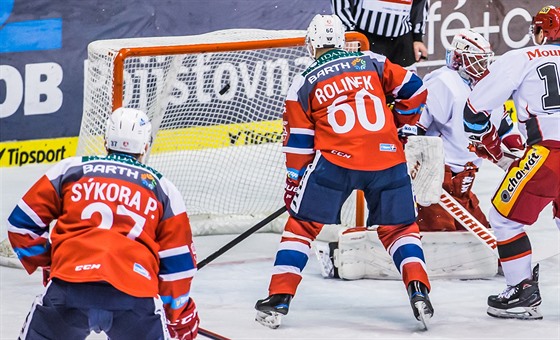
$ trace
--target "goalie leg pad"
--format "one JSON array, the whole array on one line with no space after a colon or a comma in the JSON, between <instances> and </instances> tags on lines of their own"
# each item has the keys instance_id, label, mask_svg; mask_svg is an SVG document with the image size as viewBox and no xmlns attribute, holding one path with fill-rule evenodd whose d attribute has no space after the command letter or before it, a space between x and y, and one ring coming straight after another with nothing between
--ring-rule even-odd
<instances>
[{"instance_id":1,"label":"goalie leg pad","mask_svg":"<svg viewBox=\"0 0 560 340\"><path fill-rule=\"evenodd\" d=\"M333 256L334 265L338 270L339 277L348 280L354 280L368 278L367 266L375 261L372 238L376 237L376 233L368 230L364 227L354 227L341 232L339 238L338 249L335 249Z\"/></svg>"}]
</instances>

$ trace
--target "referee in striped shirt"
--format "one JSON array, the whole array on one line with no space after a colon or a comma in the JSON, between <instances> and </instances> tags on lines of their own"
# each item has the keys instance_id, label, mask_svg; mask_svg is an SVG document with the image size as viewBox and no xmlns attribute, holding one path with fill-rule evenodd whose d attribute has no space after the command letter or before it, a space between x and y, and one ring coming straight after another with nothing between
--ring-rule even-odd
<instances>
[{"instance_id":1,"label":"referee in striped shirt","mask_svg":"<svg viewBox=\"0 0 560 340\"><path fill-rule=\"evenodd\" d=\"M422 40L429 5L428 0L332 0L333 11L342 21L348 30L357 31L366 35L370 43L370 51L384 55L392 62L408 68L421 59L427 59L427 49Z\"/></svg>"}]
</instances>

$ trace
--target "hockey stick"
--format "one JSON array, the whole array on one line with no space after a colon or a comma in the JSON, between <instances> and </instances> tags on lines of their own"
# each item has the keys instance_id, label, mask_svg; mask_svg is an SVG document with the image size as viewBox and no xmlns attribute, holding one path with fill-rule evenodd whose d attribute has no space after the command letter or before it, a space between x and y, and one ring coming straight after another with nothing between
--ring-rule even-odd
<instances>
[{"instance_id":1,"label":"hockey stick","mask_svg":"<svg viewBox=\"0 0 560 340\"><path fill-rule=\"evenodd\" d=\"M282 207L252 227L241 234L231 241L209 256L205 259L198 263L197 268L199 270L218 257L242 241L252 234L259 230L282 214L287 211L286 205Z\"/></svg>"},{"instance_id":2,"label":"hockey stick","mask_svg":"<svg viewBox=\"0 0 560 340\"><path fill-rule=\"evenodd\" d=\"M456 220L466 229L474 235L477 239L491 250L497 258L499 256L497 250L497 241L495 236L467 210L459 203L445 190L443 190L439 204L442 207Z\"/></svg>"},{"instance_id":3,"label":"hockey stick","mask_svg":"<svg viewBox=\"0 0 560 340\"><path fill-rule=\"evenodd\" d=\"M199 327L198 329L198 333L201 335L202 335L207 338L215 340L230 340L230 338L228 338L219 334L212 332L203 328Z\"/></svg>"}]
</instances>

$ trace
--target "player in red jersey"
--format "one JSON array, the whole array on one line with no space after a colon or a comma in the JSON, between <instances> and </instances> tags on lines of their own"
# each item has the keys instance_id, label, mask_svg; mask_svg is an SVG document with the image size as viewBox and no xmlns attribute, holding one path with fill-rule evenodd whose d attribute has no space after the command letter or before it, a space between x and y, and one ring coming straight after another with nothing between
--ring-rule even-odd
<instances>
[{"instance_id":1,"label":"player in red jersey","mask_svg":"<svg viewBox=\"0 0 560 340\"><path fill-rule=\"evenodd\" d=\"M507 52L489 66L488 73L474 88L468 99L464 109L464 127L477 154L496 163L500 162L504 157L496 130L490 122L490 110L512 96L516 106L520 132L524 134L528 147L523 156L511 165L493 197L489 218L498 242L498 250L507 286L501 294L489 296L487 313L492 316L502 318L542 319L539 309L541 298L538 286L538 265L531 271L531 260L532 250L529 238L524 229L528 225L535 223L541 211L552 202L555 224L560 228L560 99L559 91L560 67L560 10L552 6L545 6L532 18L531 31L536 45Z\"/></svg>"},{"instance_id":2,"label":"player in red jersey","mask_svg":"<svg viewBox=\"0 0 560 340\"><path fill-rule=\"evenodd\" d=\"M189 220L181 194L172 183L155 170L142 163L152 141L151 123L145 113L135 109L119 108L109 117L105 139L108 155L95 157L74 157L63 160L53 167L32 186L19 202L9 217L8 235L13 248L27 271L31 274L39 267L51 270L46 291L36 299L22 329L20 339L85 339L92 330L98 333L103 331L112 339L167 339L171 336L181 339L193 339L197 336L199 319L194 301L189 295L192 278L196 271L196 263Z\"/></svg>"},{"instance_id":3,"label":"player in red jersey","mask_svg":"<svg viewBox=\"0 0 560 340\"><path fill-rule=\"evenodd\" d=\"M433 310L428 297L430 285L425 268L424 257L416 219L414 200L402 145L397 135L397 126L415 123L425 103L426 93L418 76L391 62L383 56L372 52L348 52L342 49L345 43L343 25L338 17L329 15L317 15L309 25L306 40L311 55L315 60L307 70L295 77L287 95L284 117L284 133L283 150L286 156L287 176L285 202L290 212L277 253L267 299L256 301L257 321L272 328L279 327L281 314L287 314L289 305L302 278L301 273L307 262L312 242L325 224L340 224L340 212L343 204L355 188L364 191L369 211L368 225L379 225L378 234L386 249L390 253L408 291L415 316L419 320L431 317ZM396 103L392 111L386 104L386 94L396 97Z\"/></svg>"}]
</instances>

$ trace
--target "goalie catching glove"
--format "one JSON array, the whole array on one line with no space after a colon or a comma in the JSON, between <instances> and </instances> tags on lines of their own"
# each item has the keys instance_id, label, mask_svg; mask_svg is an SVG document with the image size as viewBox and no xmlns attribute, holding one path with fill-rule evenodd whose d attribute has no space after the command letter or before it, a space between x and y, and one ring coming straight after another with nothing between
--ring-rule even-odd
<instances>
[{"instance_id":1,"label":"goalie catching glove","mask_svg":"<svg viewBox=\"0 0 560 340\"><path fill-rule=\"evenodd\" d=\"M196 338L198 333L198 326L200 321L194 300L190 297L187 307L183 311L177 320L170 322L168 319L167 327L171 337L171 339L186 340L191 340Z\"/></svg>"}]
</instances>

